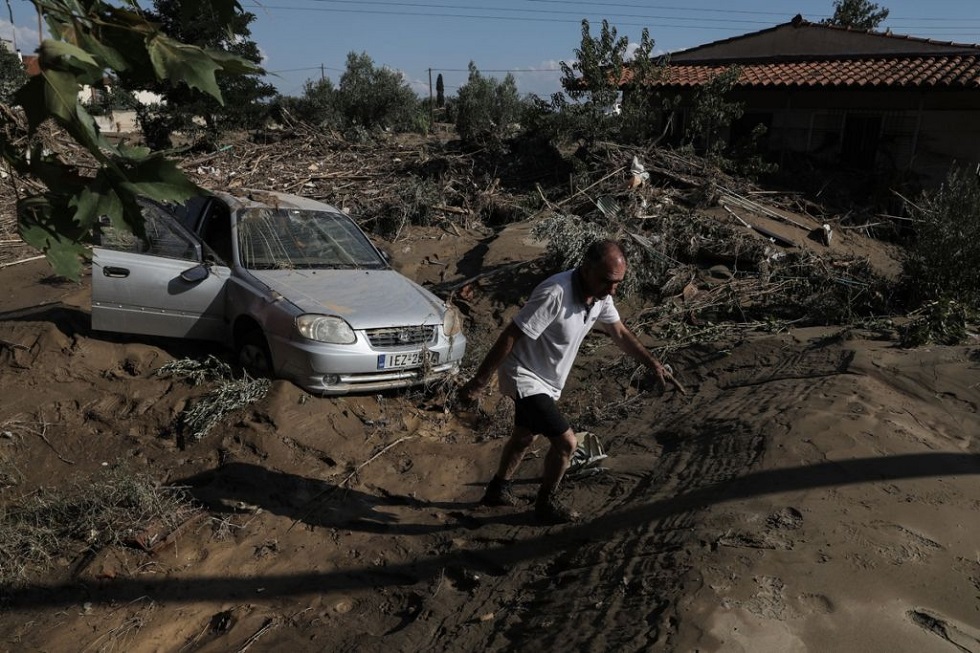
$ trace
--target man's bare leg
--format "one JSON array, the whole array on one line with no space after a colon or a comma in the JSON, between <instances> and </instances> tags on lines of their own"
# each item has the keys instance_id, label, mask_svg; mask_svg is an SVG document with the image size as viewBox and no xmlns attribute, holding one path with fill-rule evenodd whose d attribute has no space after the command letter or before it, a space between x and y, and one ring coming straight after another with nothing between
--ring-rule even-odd
<instances>
[{"instance_id":1,"label":"man's bare leg","mask_svg":"<svg viewBox=\"0 0 980 653\"><path fill-rule=\"evenodd\" d=\"M521 502L513 494L510 481L534 440L534 434L527 428L515 425L513 432L504 444L499 463L497 473L487 486L481 501L483 505L498 506L512 506L517 505Z\"/></svg>"},{"instance_id":2,"label":"man's bare leg","mask_svg":"<svg viewBox=\"0 0 980 653\"><path fill-rule=\"evenodd\" d=\"M556 490L568 467L577 445L575 433L569 429L560 436L550 440L550 447L544 459L544 466L540 493L550 495Z\"/></svg>"},{"instance_id":3,"label":"man's bare leg","mask_svg":"<svg viewBox=\"0 0 980 653\"><path fill-rule=\"evenodd\" d=\"M571 458L577 445L577 440L573 431L569 429L560 436L550 440L551 446L545 457L542 481L536 503L535 511L538 518L547 523L559 523L577 520L579 514L569 510L557 502L554 495L570 463Z\"/></svg>"},{"instance_id":4,"label":"man's bare leg","mask_svg":"<svg viewBox=\"0 0 980 653\"><path fill-rule=\"evenodd\" d=\"M515 473L534 440L534 434L525 427L515 426L511 435L505 443L502 451L497 473L497 477L503 480L510 480Z\"/></svg>"}]
</instances>

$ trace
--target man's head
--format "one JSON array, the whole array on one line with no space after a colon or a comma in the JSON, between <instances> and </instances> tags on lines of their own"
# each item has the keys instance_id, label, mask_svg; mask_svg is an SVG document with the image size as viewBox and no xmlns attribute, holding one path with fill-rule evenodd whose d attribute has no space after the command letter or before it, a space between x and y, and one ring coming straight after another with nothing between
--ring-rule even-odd
<instances>
[{"instance_id":1,"label":"man's head","mask_svg":"<svg viewBox=\"0 0 980 653\"><path fill-rule=\"evenodd\" d=\"M584 292L587 297L600 299L610 295L615 295L618 285L622 282L626 272L626 266L625 254L621 245L616 240L598 240L591 244L585 253L580 269Z\"/></svg>"}]
</instances>

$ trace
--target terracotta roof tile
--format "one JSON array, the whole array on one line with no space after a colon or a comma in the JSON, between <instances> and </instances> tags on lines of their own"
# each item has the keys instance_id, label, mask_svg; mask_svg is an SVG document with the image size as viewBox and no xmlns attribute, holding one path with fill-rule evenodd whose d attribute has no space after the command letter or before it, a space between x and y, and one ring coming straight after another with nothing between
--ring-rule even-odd
<instances>
[{"instance_id":1,"label":"terracotta roof tile","mask_svg":"<svg viewBox=\"0 0 980 653\"><path fill-rule=\"evenodd\" d=\"M693 87L707 83L734 63L742 68L738 86L747 87L935 87L980 89L980 54L952 55L940 55L884 56L872 58L796 60L785 61L669 63L663 77L655 84L664 86ZM627 69L623 77L623 83L629 83L632 74Z\"/></svg>"}]
</instances>

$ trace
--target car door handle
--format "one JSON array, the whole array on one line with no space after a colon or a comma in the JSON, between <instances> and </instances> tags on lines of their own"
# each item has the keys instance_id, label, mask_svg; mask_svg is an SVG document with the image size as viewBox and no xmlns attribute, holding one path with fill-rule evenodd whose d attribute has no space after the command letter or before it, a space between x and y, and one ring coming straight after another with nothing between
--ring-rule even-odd
<instances>
[{"instance_id":1,"label":"car door handle","mask_svg":"<svg viewBox=\"0 0 980 653\"><path fill-rule=\"evenodd\" d=\"M123 278L128 277L130 273L129 269L118 267L111 266L107 266L103 268L103 272L104 276L108 277L119 278Z\"/></svg>"}]
</instances>

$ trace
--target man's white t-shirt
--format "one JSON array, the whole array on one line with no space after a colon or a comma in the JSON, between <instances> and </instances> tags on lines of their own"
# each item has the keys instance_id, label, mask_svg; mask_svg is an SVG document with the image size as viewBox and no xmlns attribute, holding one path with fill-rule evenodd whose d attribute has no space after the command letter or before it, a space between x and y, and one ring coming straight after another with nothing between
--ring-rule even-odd
<instances>
[{"instance_id":1,"label":"man's white t-shirt","mask_svg":"<svg viewBox=\"0 0 980 653\"><path fill-rule=\"evenodd\" d=\"M536 287L513 321L526 337L519 339L501 366L498 376L502 392L515 398L544 393L558 400L582 341L595 324L612 324L621 320L611 295L595 301L591 309L586 306L581 288L575 277L575 269L552 275Z\"/></svg>"}]
</instances>

